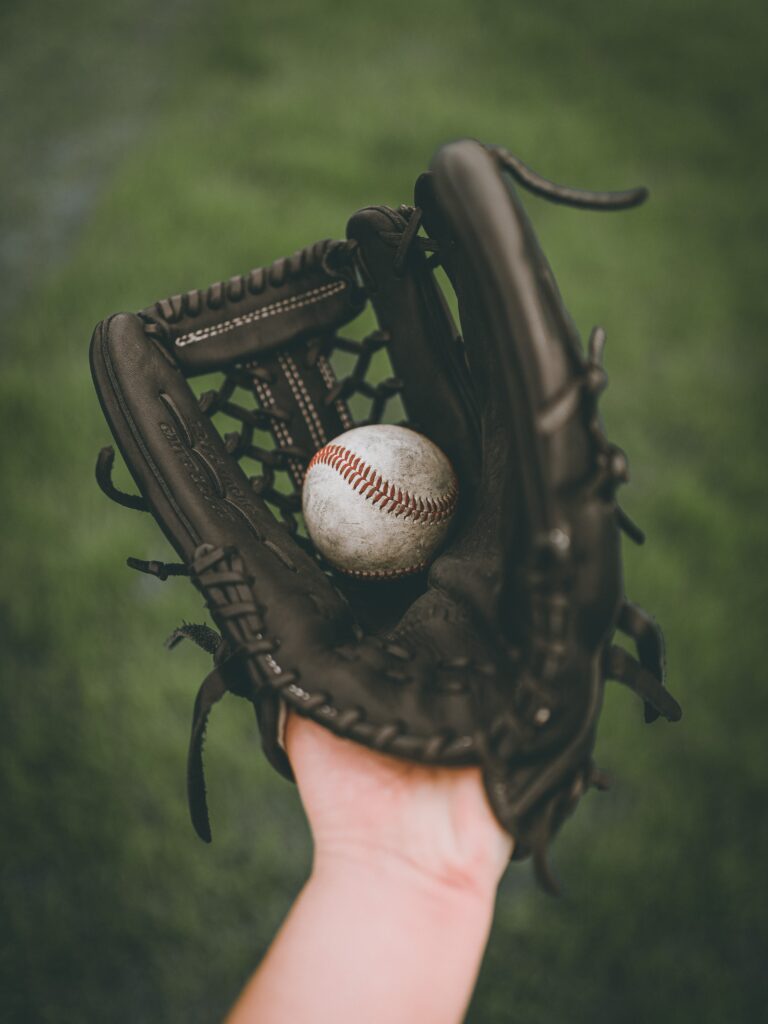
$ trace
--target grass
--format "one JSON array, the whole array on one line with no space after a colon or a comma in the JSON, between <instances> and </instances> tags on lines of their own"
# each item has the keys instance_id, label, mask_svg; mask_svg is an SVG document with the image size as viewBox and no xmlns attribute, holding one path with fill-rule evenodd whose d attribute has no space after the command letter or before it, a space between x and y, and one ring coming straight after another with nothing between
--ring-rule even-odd
<instances>
[{"instance_id":1,"label":"grass","mask_svg":"<svg viewBox=\"0 0 768 1024\"><path fill-rule=\"evenodd\" d=\"M685 708L680 726L643 729L637 704L626 692L608 692L597 758L617 779L611 794L588 797L559 839L553 855L567 895L557 903L538 893L523 865L509 870L469 1019L480 1022L753 1022L763 1012L768 931L762 868L768 849L763 806L768 774L760 615L765 606L763 423L766 201L762 178L765 77L760 4L649 0L635 5L475 2L365 4L288 0L277 8L238 1L105 5L80 0L72 5L8 5L1 16L5 146L0 159L4 334L0 407L3 430L2 716L2 1017L10 1022L203 1021L220 1018L266 947L306 875L311 853L297 793L261 759L251 709L231 698L217 708L206 752L215 845L197 843L186 818L183 769L192 699L207 660L194 650L163 651L162 640L181 619L201 620L199 601L183 582L160 584L124 570L124 556L163 557L168 550L151 521L108 504L92 482L96 450L109 439L89 379L86 347L93 324L105 315L266 262L320 237L342 237L347 217L361 205L408 202L414 181L439 143L467 134L506 145L552 179L596 189L648 183L652 203L631 214L604 216L527 203L567 302L584 335L596 320L608 328L607 367L613 383L602 404L609 434L629 451L634 478L622 501L650 534L646 549L626 551L627 592L655 614L666 630L671 688Z\"/></svg>"}]
</instances>

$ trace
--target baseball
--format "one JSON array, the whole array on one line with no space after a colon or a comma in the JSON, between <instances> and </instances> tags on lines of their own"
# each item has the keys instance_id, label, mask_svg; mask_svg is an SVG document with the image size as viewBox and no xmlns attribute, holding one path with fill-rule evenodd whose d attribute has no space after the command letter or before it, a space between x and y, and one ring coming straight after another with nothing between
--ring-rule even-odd
<instances>
[{"instance_id":1,"label":"baseball","mask_svg":"<svg viewBox=\"0 0 768 1024\"><path fill-rule=\"evenodd\" d=\"M308 467L303 486L303 512L308 534L320 554L339 571L352 576L373 579L393 579L426 569L447 535L458 501L458 483L449 459L433 442L415 431L394 425L369 425L347 431L315 453Z\"/></svg>"}]
</instances>

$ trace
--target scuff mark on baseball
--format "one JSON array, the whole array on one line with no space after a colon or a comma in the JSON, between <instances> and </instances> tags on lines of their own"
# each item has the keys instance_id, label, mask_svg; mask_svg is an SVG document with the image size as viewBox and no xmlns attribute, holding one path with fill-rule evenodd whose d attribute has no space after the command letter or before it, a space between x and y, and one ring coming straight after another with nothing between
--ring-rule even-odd
<instances>
[{"instance_id":1,"label":"scuff mark on baseball","mask_svg":"<svg viewBox=\"0 0 768 1024\"><path fill-rule=\"evenodd\" d=\"M428 438L408 428L385 424L364 426L347 431L320 449L310 462L303 482L302 509L309 536L320 554L340 572L373 579L393 579L423 570L431 562L448 533L458 500L458 484L452 465L444 453Z\"/></svg>"}]
</instances>

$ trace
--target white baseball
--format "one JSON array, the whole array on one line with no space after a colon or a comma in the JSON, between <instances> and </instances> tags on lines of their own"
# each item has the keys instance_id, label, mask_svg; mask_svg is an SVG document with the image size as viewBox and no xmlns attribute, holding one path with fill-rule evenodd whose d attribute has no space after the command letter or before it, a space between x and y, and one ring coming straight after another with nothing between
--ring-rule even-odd
<instances>
[{"instance_id":1,"label":"white baseball","mask_svg":"<svg viewBox=\"0 0 768 1024\"><path fill-rule=\"evenodd\" d=\"M349 430L320 449L311 460L303 484L303 513L310 539L328 562L345 574L374 579L391 579L417 572L427 566L446 536L457 505L458 491L457 479L448 458L432 441L415 431L394 425L370 425Z\"/></svg>"}]
</instances>

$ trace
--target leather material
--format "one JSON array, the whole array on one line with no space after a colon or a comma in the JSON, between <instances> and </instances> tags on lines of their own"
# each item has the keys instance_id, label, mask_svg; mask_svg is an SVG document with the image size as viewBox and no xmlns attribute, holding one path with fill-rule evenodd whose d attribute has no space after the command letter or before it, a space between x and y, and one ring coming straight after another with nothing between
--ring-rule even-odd
<instances>
[{"instance_id":1,"label":"leather material","mask_svg":"<svg viewBox=\"0 0 768 1024\"><path fill-rule=\"evenodd\" d=\"M462 339L453 321L445 299L423 254L415 250L409 255L408 273L400 274L393 268L394 240L401 238L409 223L402 212L379 206L359 210L347 223L347 236L358 243L360 260L364 267L366 285L380 326L390 337L388 351L394 372L404 382L403 400L411 426L424 431L448 456L462 482L462 493L473 494L478 475L480 450L480 427L475 395L466 364Z\"/></svg>"},{"instance_id":2,"label":"leather material","mask_svg":"<svg viewBox=\"0 0 768 1024\"><path fill-rule=\"evenodd\" d=\"M616 488L626 477L626 456L605 439L596 400L606 381L600 362L603 334L595 332L585 353L507 171L556 201L602 209L638 204L640 191L591 195L548 184L503 151L467 139L444 147L417 183L415 207L368 207L350 218L347 242L321 242L234 283L155 303L139 315L121 314L98 324L91 345L92 372L102 408L142 498L123 495L107 479L111 456L102 454L98 480L111 498L152 513L182 560L178 567L131 561L158 576L189 572L222 636L214 669L197 695L188 773L193 822L201 837L210 838L202 771L202 740L210 710L226 691L249 699L256 709L266 755L280 773L292 777L280 735L283 703L340 735L399 757L434 765L480 764L491 808L516 841L515 857L533 854L541 883L554 888L544 857L553 835L589 786L602 784L591 758L606 678L619 678L644 698L647 718L681 716L665 686L662 635L651 618L624 599L619 529L641 536L615 503ZM304 471L313 452L346 428L379 419L393 397L400 397L408 421L447 452L459 474L461 501L453 533L427 572L395 583L350 581L329 569L302 535L297 514ZM336 334L368 298L380 328L360 343ZM459 299L460 336L432 271L439 258ZM219 388L197 398L188 380L215 367L225 375ZM611 644L616 628L636 639L640 661ZM369 367L384 349L394 376L371 381ZM342 352L349 372L337 376L332 357ZM189 627L181 635L210 640L202 627ZM364 401L368 414L352 413Z\"/></svg>"},{"instance_id":3,"label":"leather material","mask_svg":"<svg viewBox=\"0 0 768 1024\"><path fill-rule=\"evenodd\" d=\"M350 321L360 312L364 299L354 280L335 270L334 261L340 243L326 240L300 250L289 258L276 260L269 268L256 268L249 273L212 284L205 290L196 289L158 301L143 311L144 319L155 325L155 332L188 375L203 373L277 349L294 340L322 333Z\"/></svg>"},{"instance_id":4,"label":"leather material","mask_svg":"<svg viewBox=\"0 0 768 1024\"><path fill-rule=\"evenodd\" d=\"M427 703L421 690L430 688L428 659L415 658L405 666L399 648L393 652L377 637L358 639L350 609L315 560L298 547L250 487L246 477L198 407L181 371L169 364L145 333L139 317L122 313L98 327L92 348L93 369L105 413L134 479L182 560L191 565L202 545L223 550L214 574L198 575L209 602L217 574L229 573L231 592L210 608L213 618L235 647L265 637L275 643L275 655L263 656L255 680L256 689L270 685L300 713L319 694L326 695L311 715L331 727L356 703L366 708L362 719L338 731L364 742L399 716L404 725L386 746L389 751L420 759L436 733L445 731L460 741L446 744L441 759L448 763L464 763L472 756L472 744L462 733L469 720L466 695L460 700L451 689L444 695L437 684ZM238 603L237 586L248 586L261 613L232 626L227 605ZM294 683L283 685L288 672Z\"/></svg>"}]
</instances>

